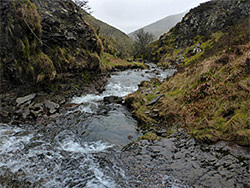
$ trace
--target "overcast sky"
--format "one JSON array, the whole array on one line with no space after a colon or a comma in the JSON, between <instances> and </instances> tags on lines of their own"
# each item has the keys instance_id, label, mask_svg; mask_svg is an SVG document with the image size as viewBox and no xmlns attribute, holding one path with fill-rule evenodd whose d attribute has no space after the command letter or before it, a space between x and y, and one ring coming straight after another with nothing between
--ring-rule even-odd
<instances>
[{"instance_id":1,"label":"overcast sky","mask_svg":"<svg viewBox=\"0 0 250 188\"><path fill-rule=\"evenodd\" d=\"M183 12L197 6L201 3L208 1L209 0L89 0L89 4L93 11L92 15L97 18L121 30L126 33L129 33L137 29L152 23L161 19L167 16Z\"/></svg>"}]
</instances>

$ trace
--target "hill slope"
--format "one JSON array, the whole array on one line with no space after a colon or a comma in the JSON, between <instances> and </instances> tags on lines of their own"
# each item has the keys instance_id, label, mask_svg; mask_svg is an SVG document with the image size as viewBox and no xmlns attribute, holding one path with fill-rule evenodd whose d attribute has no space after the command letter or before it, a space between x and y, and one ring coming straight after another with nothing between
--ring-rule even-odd
<instances>
[{"instance_id":1,"label":"hill slope","mask_svg":"<svg viewBox=\"0 0 250 188\"><path fill-rule=\"evenodd\" d=\"M158 39L162 34L166 33L179 22L181 21L181 20L187 12L186 12L178 14L169 16L168 16L158 21L144 27L141 29L144 29L144 31L151 33L154 35L155 39ZM131 38L133 38L134 35L139 29L135 31L127 35Z\"/></svg>"},{"instance_id":2,"label":"hill slope","mask_svg":"<svg viewBox=\"0 0 250 188\"><path fill-rule=\"evenodd\" d=\"M161 83L157 80L142 83L140 89L135 93L128 96L126 100L134 115L141 120L141 125L144 130L152 130L165 129L167 133L170 133L179 127L183 128L200 141L211 142L215 142L221 140L235 142L242 145L249 146L250 144L250 79L250 44L249 40L250 32L250 14L250 1L240 0L214 0L203 4L189 12L184 18L181 23L177 24L169 33L164 35L157 41L151 45L151 53L147 56L161 65L167 67L171 65L178 68L179 72L165 82ZM155 104L147 105L158 96L162 97Z\"/></svg>"},{"instance_id":3,"label":"hill slope","mask_svg":"<svg viewBox=\"0 0 250 188\"><path fill-rule=\"evenodd\" d=\"M85 14L84 17L85 20L97 30L99 31L99 34L103 40L104 46L111 49L108 49L109 54L110 53L116 53L111 50L116 51L117 54L115 55L122 56L124 53L124 55L128 55L132 52L134 43L126 34L115 28L99 20L88 14ZM119 52L122 53L119 55Z\"/></svg>"},{"instance_id":4,"label":"hill slope","mask_svg":"<svg viewBox=\"0 0 250 188\"><path fill-rule=\"evenodd\" d=\"M22 0L18 1L8 0L3 0L0 5L0 55L1 59L0 66L1 85L0 89L0 93L8 92L12 89L25 93L42 91L51 92L62 92L66 90L72 93L80 91L84 88L88 91L90 87L97 89L103 86L105 79L103 75L117 67L128 66L137 66L136 64L128 63L119 59L109 56L125 56L129 53L125 50L131 46L133 41L123 33L118 30L98 21L91 17L91 19L102 25L101 30L103 34L98 35L96 30L84 18L85 12L70 0L56 0L52 1L48 0ZM114 35L114 39L110 37Z\"/></svg>"}]
</instances>

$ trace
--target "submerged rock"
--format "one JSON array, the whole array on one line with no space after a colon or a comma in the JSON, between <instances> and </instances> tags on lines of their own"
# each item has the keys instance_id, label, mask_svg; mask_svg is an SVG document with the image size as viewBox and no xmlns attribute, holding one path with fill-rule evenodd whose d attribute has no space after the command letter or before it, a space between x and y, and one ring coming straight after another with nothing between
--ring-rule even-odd
<instances>
[{"instance_id":1,"label":"submerged rock","mask_svg":"<svg viewBox=\"0 0 250 188\"><path fill-rule=\"evenodd\" d=\"M104 102L109 104L112 103L122 104L123 100L122 97L114 96L107 96L109 97L104 97Z\"/></svg>"}]
</instances>

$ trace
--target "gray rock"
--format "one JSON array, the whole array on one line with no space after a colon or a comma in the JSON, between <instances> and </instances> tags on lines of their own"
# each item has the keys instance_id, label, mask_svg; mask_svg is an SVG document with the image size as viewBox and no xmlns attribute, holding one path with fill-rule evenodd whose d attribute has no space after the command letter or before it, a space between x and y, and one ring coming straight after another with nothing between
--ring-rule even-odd
<instances>
[{"instance_id":1,"label":"gray rock","mask_svg":"<svg viewBox=\"0 0 250 188\"><path fill-rule=\"evenodd\" d=\"M54 119L58 117L60 115L57 113L54 114L49 117L53 119Z\"/></svg>"},{"instance_id":2,"label":"gray rock","mask_svg":"<svg viewBox=\"0 0 250 188\"><path fill-rule=\"evenodd\" d=\"M16 99L17 106L19 106L35 98L36 94L32 94L22 97Z\"/></svg>"},{"instance_id":3,"label":"gray rock","mask_svg":"<svg viewBox=\"0 0 250 188\"><path fill-rule=\"evenodd\" d=\"M109 104L112 103L122 104L123 100L121 97L115 96L107 96L109 97L104 97L104 102Z\"/></svg>"},{"instance_id":4,"label":"gray rock","mask_svg":"<svg viewBox=\"0 0 250 188\"><path fill-rule=\"evenodd\" d=\"M7 118L9 116L9 112L5 110L1 110L0 115L5 118Z\"/></svg>"},{"instance_id":5,"label":"gray rock","mask_svg":"<svg viewBox=\"0 0 250 188\"><path fill-rule=\"evenodd\" d=\"M158 102L161 97L165 96L166 95L162 94L160 95L148 103L147 106L149 106L153 105Z\"/></svg>"},{"instance_id":6,"label":"gray rock","mask_svg":"<svg viewBox=\"0 0 250 188\"><path fill-rule=\"evenodd\" d=\"M29 114L30 116L30 112L29 108L25 108L22 114L22 116L25 120L28 116Z\"/></svg>"},{"instance_id":7,"label":"gray rock","mask_svg":"<svg viewBox=\"0 0 250 188\"><path fill-rule=\"evenodd\" d=\"M50 114L53 114L57 111L60 106L56 103L53 102L49 100L46 100L44 103L45 107L48 109Z\"/></svg>"}]
</instances>

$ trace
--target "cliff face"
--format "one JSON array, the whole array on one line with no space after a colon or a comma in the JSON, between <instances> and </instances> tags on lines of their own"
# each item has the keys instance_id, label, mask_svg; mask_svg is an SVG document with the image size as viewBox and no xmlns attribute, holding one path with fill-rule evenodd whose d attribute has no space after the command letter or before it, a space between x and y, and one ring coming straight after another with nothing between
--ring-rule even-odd
<instances>
[{"instance_id":1,"label":"cliff face","mask_svg":"<svg viewBox=\"0 0 250 188\"><path fill-rule=\"evenodd\" d=\"M167 33L161 36L160 39L150 46L150 52L148 56L151 60L162 63L167 61L171 59L178 60L178 58L182 58L180 51L185 51L185 49L195 44L199 46L203 43L209 46L204 45L202 50L205 51L205 47L211 47L211 41L224 40L224 46L220 50L224 50L223 49L225 45L233 45L233 39L234 38L240 39L239 43L247 40L249 36L245 33L239 33L239 29L234 27L241 25L246 28L244 30L248 29L249 22L248 20L250 12L250 2L246 0L211 0L210 2L204 3L197 7L193 9L184 17L180 23L179 23ZM232 44L226 44L226 40L227 41L232 43Z\"/></svg>"},{"instance_id":2,"label":"cliff face","mask_svg":"<svg viewBox=\"0 0 250 188\"><path fill-rule=\"evenodd\" d=\"M126 101L136 117L141 120L142 127L147 130L158 130L165 129L169 135L178 127L182 127L197 139L204 142L216 142L221 140L235 142L242 145L249 146L250 130L250 63L250 42L249 38L250 34L250 1L244 0L213 0L202 5L190 11L177 26L150 46L151 52L148 57L156 61L160 65L166 67L176 66L180 71L162 84L154 80L142 83L140 89L135 93L127 97ZM153 98L161 97L156 104L149 105Z\"/></svg>"},{"instance_id":3,"label":"cliff face","mask_svg":"<svg viewBox=\"0 0 250 188\"><path fill-rule=\"evenodd\" d=\"M219 30L227 30L231 26L235 24L238 20L243 19L249 16L250 10L250 2L246 0L212 0L202 4L198 7L192 10L183 18L182 22L178 24L174 30L172 30L173 34L178 36L182 36L181 40L176 39L177 45L182 46L189 45L193 43L192 39L198 35L202 35L204 36L215 32Z\"/></svg>"},{"instance_id":4,"label":"cliff face","mask_svg":"<svg viewBox=\"0 0 250 188\"><path fill-rule=\"evenodd\" d=\"M100 72L100 56L102 52L102 44L92 27L85 22L82 17L81 10L70 0L56 0L52 1L46 0L41 1L37 0L32 1L28 0L15 1L9 0L5 0L1 2L0 12L1 22L1 43L0 47L1 57L1 81L2 89L17 85L22 85L28 88L34 87L39 88L53 89L57 87L62 87L61 83L76 83L81 86L87 83L91 77L91 74Z\"/></svg>"}]
</instances>

